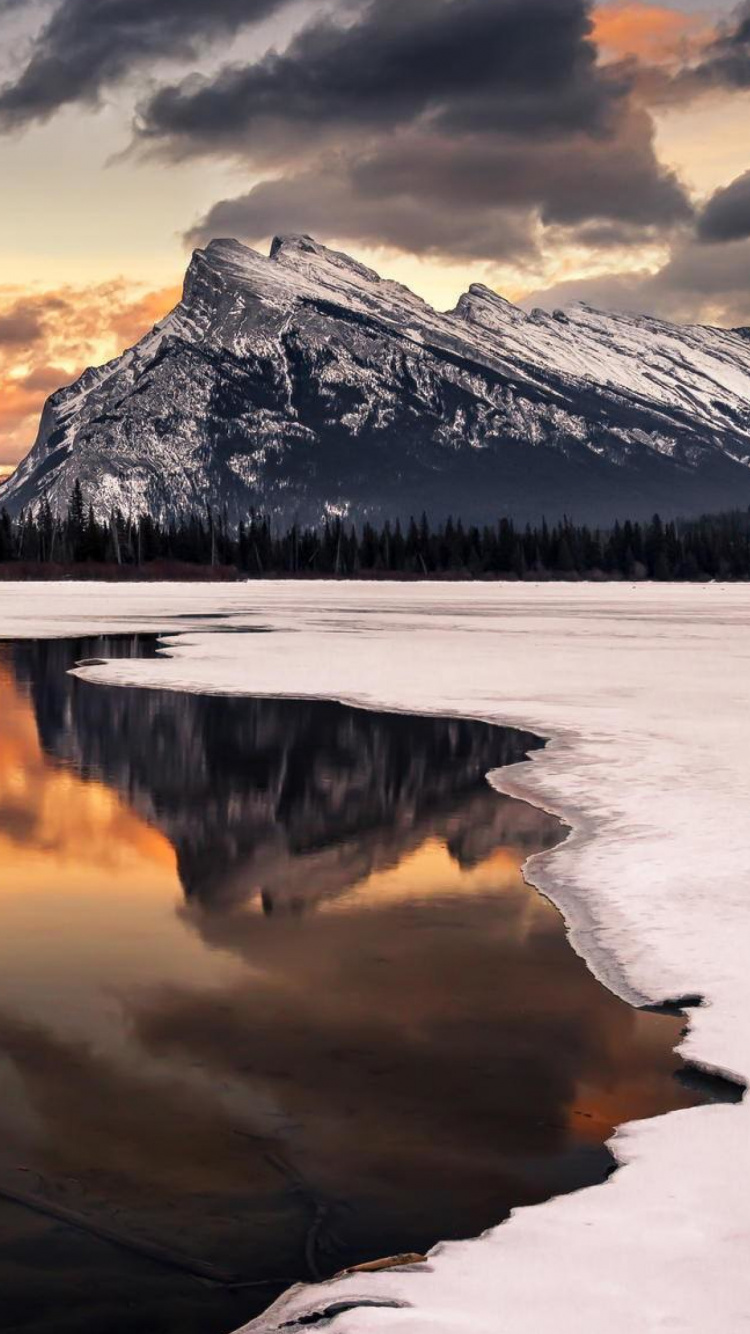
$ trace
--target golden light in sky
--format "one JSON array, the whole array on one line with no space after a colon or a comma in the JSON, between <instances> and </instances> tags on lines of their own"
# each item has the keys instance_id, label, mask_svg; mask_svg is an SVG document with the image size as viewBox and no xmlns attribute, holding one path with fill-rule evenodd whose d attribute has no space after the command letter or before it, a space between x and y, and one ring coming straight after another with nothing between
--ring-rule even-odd
<instances>
[{"instance_id":1,"label":"golden light in sky","mask_svg":"<svg viewBox=\"0 0 750 1334\"><path fill-rule=\"evenodd\" d=\"M650 3L645 0L614 0L614 3L600 5L594 15L594 33L602 54L608 57L636 56L650 60L663 61L681 57L700 48L711 35L714 26L707 11L691 13L672 6Z\"/></svg>"}]
</instances>

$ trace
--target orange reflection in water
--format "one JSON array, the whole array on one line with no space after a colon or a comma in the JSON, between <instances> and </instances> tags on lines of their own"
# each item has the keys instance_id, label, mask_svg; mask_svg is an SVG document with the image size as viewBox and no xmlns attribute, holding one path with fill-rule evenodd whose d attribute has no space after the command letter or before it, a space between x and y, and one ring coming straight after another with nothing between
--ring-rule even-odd
<instances>
[{"instance_id":1,"label":"orange reflection in water","mask_svg":"<svg viewBox=\"0 0 750 1334\"><path fill-rule=\"evenodd\" d=\"M10 1295L17 1329L48 1330L62 1303L74 1314L82 1334L109 1328L106 1304L133 1311L132 1331L183 1330L196 1293L152 1265L137 1271L78 1242L55 1260L55 1230L36 1236L26 1269L16 1258L28 1219L3 1215L2 1189L33 1191L87 1219L282 1284L380 1253L423 1248L444 1236L473 1234L500 1220L509 1208L599 1178L607 1165L600 1146L615 1123L696 1101L672 1079L680 1020L634 1012L600 986L568 945L557 910L522 881L523 860L561 836L551 816L490 792L481 775L494 764L493 729L475 726L479 780L452 794L449 781L421 808L410 785L399 787L405 721L306 704L291 764L294 705L247 703L253 725L242 734L242 702L116 692L110 719L104 693L71 681L55 705L62 754L84 756L86 738L111 769L92 779L44 751L30 695L20 688L10 660L0 657L0 1284ZM200 1302L201 1332L229 1329L254 1313L249 1296L235 1312L219 1292ZM133 766L134 726L148 707L145 735L166 737L160 757L161 805L148 763ZM447 724L421 720L416 759L435 770ZM363 797L362 756L383 764L376 791L394 794L373 812ZM88 1315L91 1281L102 1283L107 1268L105 1308ZM326 819L332 790L347 830L340 839ZM37 1283L35 1247L43 1249L46 1279ZM175 831L173 842L134 806ZM318 744L329 747L316 779ZM293 770L286 790L276 776Z\"/></svg>"},{"instance_id":2,"label":"orange reflection in water","mask_svg":"<svg viewBox=\"0 0 750 1334\"><path fill-rule=\"evenodd\" d=\"M381 910L388 905L407 902L427 902L457 895L486 894L519 887L523 883L518 850L504 847L496 849L479 864L468 868L460 865L450 853L445 843L429 836L415 851L406 854L396 865L367 877L336 898L321 905L321 912L347 912L357 909ZM528 895L528 910L535 915L552 910L541 897Z\"/></svg>"},{"instance_id":3,"label":"orange reflection in water","mask_svg":"<svg viewBox=\"0 0 750 1334\"><path fill-rule=\"evenodd\" d=\"M112 876L124 872L133 877L134 887L148 880L154 868L163 869L175 884L175 853L164 835L138 818L112 789L95 780L83 780L72 771L50 762L42 751L32 707L17 686L11 669L0 662L0 698L3 716L0 728L0 862L3 872L0 893L47 886L51 870L57 876L73 865L78 881L93 877L99 890L107 888Z\"/></svg>"},{"instance_id":4,"label":"orange reflection in water","mask_svg":"<svg viewBox=\"0 0 750 1334\"><path fill-rule=\"evenodd\" d=\"M86 779L46 756L40 743L33 707L16 683L12 670L0 660L0 1004L62 1032L123 1043L123 1026L116 994L118 987L158 985L168 978L213 980L226 974L180 920L176 911L182 899L174 849L162 833L139 817L113 789L97 779ZM0 1128L4 1118L0 1099Z\"/></svg>"}]
</instances>

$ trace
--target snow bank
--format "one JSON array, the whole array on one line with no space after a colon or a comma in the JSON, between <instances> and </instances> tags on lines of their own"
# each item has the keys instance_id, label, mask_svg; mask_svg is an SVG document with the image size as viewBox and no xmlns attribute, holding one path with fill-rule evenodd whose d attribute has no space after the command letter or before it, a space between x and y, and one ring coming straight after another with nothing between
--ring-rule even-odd
<instances>
[{"instance_id":1,"label":"snow bank","mask_svg":"<svg viewBox=\"0 0 750 1334\"><path fill-rule=\"evenodd\" d=\"M123 661L81 671L90 680L206 691L326 696L369 706L466 715L521 725L554 738L530 763L497 774L496 783L563 814L576 830L566 845L532 860L528 875L563 908L574 944L600 978L627 999L656 1001L698 992L707 1002L693 1013L683 1055L707 1068L750 1078L750 588L723 586L342 585L268 584L223 587L0 586L0 633L34 636L149 628L184 632L169 642L170 659ZM317 1312L341 1334L521 1331L530 1334L637 1334L641 1331L731 1331L750 1328L750 1101L677 1112L620 1130L612 1147L624 1167L608 1183L522 1211L478 1240L437 1246L426 1267L356 1276L292 1291L246 1330L306 1329ZM273 628L275 634L218 634L191 617L212 612L239 628Z\"/></svg>"}]
</instances>

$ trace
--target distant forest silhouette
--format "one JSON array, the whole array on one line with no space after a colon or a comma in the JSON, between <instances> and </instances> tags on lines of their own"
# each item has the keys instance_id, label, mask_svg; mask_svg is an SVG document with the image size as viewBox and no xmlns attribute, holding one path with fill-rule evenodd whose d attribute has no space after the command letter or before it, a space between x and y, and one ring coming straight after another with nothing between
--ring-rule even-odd
<instances>
[{"instance_id":1,"label":"distant forest silhouette","mask_svg":"<svg viewBox=\"0 0 750 1334\"><path fill-rule=\"evenodd\" d=\"M163 525L147 515L129 519L117 510L103 523L85 503L80 482L75 483L65 516L56 515L45 497L34 511L12 519L4 509L0 514L0 577L5 578L180 578L213 579L287 577L434 579L740 580L750 580L750 512L740 511L664 523L657 514L647 523L626 521L601 529L563 519L554 523L520 527L504 517L493 525L469 525L456 518L432 527L426 516L409 522L353 525L336 516L317 527L294 526L278 532L269 517L256 513L234 526L219 512L193 513Z\"/></svg>"}]
</instances>

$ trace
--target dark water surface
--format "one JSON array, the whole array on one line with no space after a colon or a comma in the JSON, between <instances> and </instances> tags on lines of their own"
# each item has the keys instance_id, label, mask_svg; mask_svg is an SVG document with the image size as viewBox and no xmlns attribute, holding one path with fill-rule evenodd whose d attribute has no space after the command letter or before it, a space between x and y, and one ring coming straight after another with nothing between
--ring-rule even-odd
<instances>
[{"instance_id":1,"label":"dark water surface","mask_svg":"<svg viewBox=\"0 0 750 1334\"><path fill-rule=\"evenodd\" d=\"M603 989L568 944L559 914L520 878L524 858L561 840L561 825L541 811L493 792L484 775L539 744L531 735L476 723L369 713L327 703L206 697L90 686L65 673L79 659L151 652L153 643L136 640L0 644L0 1330L41 1334L227 1334L297 1279L327 1276L349 1264L482 1231L512 1208L604 1178L611 1164L603 1144L615 1124L698 1101L675 1077L681 1017L634 1011Z\"/></svg>"}]
</instances>

